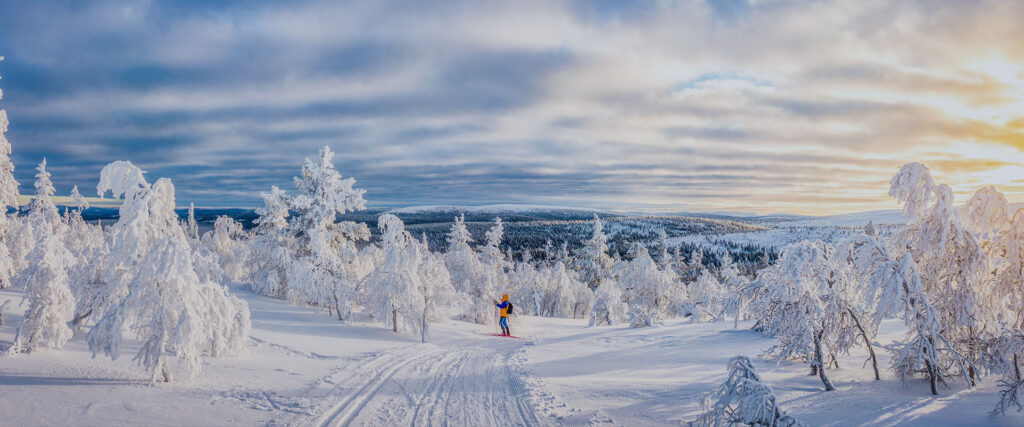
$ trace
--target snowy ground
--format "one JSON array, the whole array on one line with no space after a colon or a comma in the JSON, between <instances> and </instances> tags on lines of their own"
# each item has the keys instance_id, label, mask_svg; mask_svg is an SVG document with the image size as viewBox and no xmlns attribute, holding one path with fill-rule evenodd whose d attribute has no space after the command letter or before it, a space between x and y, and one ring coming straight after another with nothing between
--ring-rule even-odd
<instances>
[{"instance_id":1,"label":"snowy ground","mask_svg":"<svg viewBox=\"0 0 1024 427\"><path fill-rule=\"evenodd\" d=\"M393 333L378 324L342 324L323 314L236 290L250 304L254 323L247 355L209 361L200 377L171 385L146 386L146 377L131 360L138 343L128 342L121 359L91 358L82 336L76 336L64 350L0 358L0 425L223 425L227 424L370 425L676 425L697 416L699 396L724 380L726 360L737 354L757 356L771 340L730 323L696 324L676 320L654 329L584 328L584 321L522 317L512 320L513 332L524 339L499 338L482 335L489 327L454 321L432 326L433 343L426 345ZM816 377L808 377L806 364L753 360L789 412L812 425L849 425L1024 424L1024 418L1016 414L992 422L986 415L996 402L995 378L986 378L982 386L967 390L955 383L938 397L929 396L925 380L914 380L905 387L885 371L881 382L871 381L870 369L861 369L864 355L856 352L840 361L842 368L830 371L839 390L825 393ZM21 308L8 315L8 324L0 328L0 348L10 345ZM901 323L891 322L882 338L891 339L901 334ZM0 291L0 300L21 300L18 292Z\"/></svg>"}]
</instances>

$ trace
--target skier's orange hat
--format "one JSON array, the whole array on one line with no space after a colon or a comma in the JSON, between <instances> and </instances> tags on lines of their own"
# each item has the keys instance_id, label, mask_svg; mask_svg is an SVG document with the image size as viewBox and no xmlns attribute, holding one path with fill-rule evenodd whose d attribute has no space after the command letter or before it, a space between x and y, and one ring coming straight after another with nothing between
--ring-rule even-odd
<instances>
[{"instance_id":1,"label":"skier's orange hat","mask_svg":"<svg viewBox=\"0 0 1024 427\"><path fill-rule=\"evenodd\" d=\"M502 298L503 303L504 301L508 301L509 297L509 295L508 294L504 294Z\"/></svg>"}]
</instances>

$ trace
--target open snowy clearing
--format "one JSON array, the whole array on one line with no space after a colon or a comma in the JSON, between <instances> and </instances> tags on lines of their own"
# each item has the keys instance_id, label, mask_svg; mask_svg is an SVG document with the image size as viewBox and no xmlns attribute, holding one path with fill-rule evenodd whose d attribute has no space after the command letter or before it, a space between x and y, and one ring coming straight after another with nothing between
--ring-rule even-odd
<instances>
[{"instance_id":1,"label":"open snowy clearing","mask_svg":"<svg viewBox=\"0 0 1024 427\"><path fill-rule=\"evenodd\" d=\"M72 339L64 350L0 358L0 418L8 425L107 425L116 424L187 425L235 424L250 425L675 425L695 418L699 411L698 397L724 380L726 361L734 355L750 355L789 413L812 425L896 425L977 424L1021 425L1024 418L1016 414L994 420L986 418L997 399L994 378L971 390L955 383L936 397L929 396L926 380L920 378L903 387L886 372L880 382L871 381L870 370L861 368L863 354L855 353L840 361L841 369L829 370L839 390L826 393L817 378L808 376L806 363L773 363L756 357L772 340L730 322L704 323L672 320L662 327L641 329L617 327L585 328L582 320L518 317L513 320L513 332L524 339L488 337L489 327L454 320L432 326L432 344L421 344L376 324L340 323L323 314L237 289L232 291L249 302L254 326L245 356L207 360L203 375L180 383L147 386L147 375L130 360L139 343L129 340L126 355L114 362L102 357L92 359L81 334ZM0 330L0 346L9 346L21 308L13 310ZM902 324L895 320L884 325L881 339L890 340L902 335ZM0 291L0 300L21 301L19 292ZM880 352L882 366L889 362L884 352Z\"/></svg>"}]
</instances>

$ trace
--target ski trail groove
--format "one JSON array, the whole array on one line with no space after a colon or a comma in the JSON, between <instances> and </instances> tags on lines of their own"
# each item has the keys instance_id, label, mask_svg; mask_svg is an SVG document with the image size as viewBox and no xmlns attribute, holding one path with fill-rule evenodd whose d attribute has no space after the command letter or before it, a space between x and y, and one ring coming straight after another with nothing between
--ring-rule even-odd
<instances>
[{"instance_id":1,"label":"ski trail groove","mask_svg":"<svg viewBox=\"0 0 1024 427\"><path fill-rule=\"evenodd\" d=\"M337 426L347 426L367 403L394 374L403 367L414 361L430 356L436 353L427 353L405 358L397 355L397 360L384 362L384 366L377 369L377 374L324 414L316 425L320 427Z\"/></svg>"}]
</instances>

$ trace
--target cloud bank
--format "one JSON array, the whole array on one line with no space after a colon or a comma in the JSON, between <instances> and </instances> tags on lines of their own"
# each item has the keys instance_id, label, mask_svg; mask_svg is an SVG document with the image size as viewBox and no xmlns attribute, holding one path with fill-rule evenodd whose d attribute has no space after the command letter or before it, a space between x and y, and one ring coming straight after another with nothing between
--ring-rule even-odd
<instances>
[{"instance_id":1,"label":"cloud bank","mask_svg":"<svg viewBox=\"0 0 1024 427\"><path fill-rule=\"evenodd\" d=\"M824 214L893 207L886 195L888 178L907 160L929 163L938 181L951 183L962 201L979 185L995 184L1013 200L1024 200L1024 93L1024 9L1014 2L750 1L285 2L101 1L8 2L0 15L0 80L21 191L30 194L33 166L46 156L59 193L93 186L104 163L128 159L155 176L175 181L179 202L208 206L257 206L259 193L274 185L289 189L303 159L325 143L337 152L335 163L345 176L354 176L372 205L529 203L662 211L743 211Z\"/></svg>"}]
</instances>

